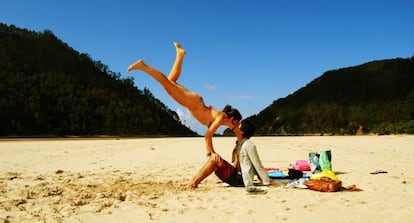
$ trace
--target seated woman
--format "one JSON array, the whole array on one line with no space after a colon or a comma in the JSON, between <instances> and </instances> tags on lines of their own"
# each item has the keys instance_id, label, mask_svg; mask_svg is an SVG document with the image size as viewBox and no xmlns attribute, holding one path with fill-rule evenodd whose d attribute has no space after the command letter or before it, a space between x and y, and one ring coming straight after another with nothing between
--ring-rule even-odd
<instances>
[{"instance_id":1,"label":"seated woman","mask_svg":"<svg viewBox=\"0 0 414 223\"><path fill-rule=\"evenodd\" d=\"M177 102L188 109L193 116L202 124L208 127L205 136L207 155L215 153L212 142L212 138L219 127L223 125L228 127L234 131L238 139L241 140L241 136L238 128L238 124L242 117L239 111L228 105L221 111L216 110L211 106L206 106L202 98L199 94L190 91L176 82L180 76L183 61L186 51L176 42L174 42L176 50L176 59L168 77L166 77L163 73L148 65L141 59L129 66L127 71L140 70L148 74L161 84L168 94Z\"/></svg>"}]
</instances>

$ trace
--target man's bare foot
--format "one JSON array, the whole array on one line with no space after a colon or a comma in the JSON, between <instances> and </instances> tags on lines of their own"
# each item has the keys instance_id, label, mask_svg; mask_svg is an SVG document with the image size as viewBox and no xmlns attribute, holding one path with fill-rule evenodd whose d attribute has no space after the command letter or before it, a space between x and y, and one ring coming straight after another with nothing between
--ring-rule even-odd
<instances>
[{"instance_id":1,"label":"man's bare foot","mask_svg":"<svg viewBox=\"0 0 414 223\"><path fill-rule=\"evenodd\" d=\"M146 66L146 65L142 59L139 60L133 64L130 65L127 70L128 72L132 70L142 70L143 67Z\"/></svg>"},{"instance_id":2,"label":"man's bare foot","mask_svg":"<svg viewBox=\"0 0 414 223\"><path fill-rule=\"evenodd\" d=\"M174 45L176 49L177 54L183 56L187 53L186 52L178 42L174 42Z\"/></svg>"}]
</instances>

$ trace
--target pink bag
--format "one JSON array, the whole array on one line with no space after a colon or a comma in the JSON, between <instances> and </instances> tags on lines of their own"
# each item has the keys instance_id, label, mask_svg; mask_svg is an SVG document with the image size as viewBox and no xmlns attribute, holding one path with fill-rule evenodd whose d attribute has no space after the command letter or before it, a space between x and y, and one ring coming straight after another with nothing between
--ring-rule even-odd
<instances>
[{"instance_id":1,"label":"pink bag","mask_svg":"<svg viewBox=\"0 0 414 223\"><path fill-rule=\"evenodd\" d=\"M294 164L294 169L302 171L310 171L310 166L308 162L306 161L308 160L297 160L295 166Z\"/></svg>"}]
</instances>

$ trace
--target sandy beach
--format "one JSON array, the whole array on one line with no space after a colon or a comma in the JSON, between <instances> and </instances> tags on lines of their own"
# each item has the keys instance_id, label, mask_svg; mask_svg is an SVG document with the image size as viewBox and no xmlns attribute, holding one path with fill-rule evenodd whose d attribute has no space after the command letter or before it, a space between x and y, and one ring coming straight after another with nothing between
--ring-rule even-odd
<instances>
[{"instance_id":1,"label":"sandy beach","mask_svg":"<svg viewBox=\"0 0 414 223\"><path fill-rule=\"evenodd\" d=\"M253 137L265 167L286 167L301 159L308 159L308 153L329 148L332 152L332 167L345 187L354 184L364 191L325 193L295 188L286 188L281 180L278 187L269 189L267 194L248 195L244 189L229 187L219 181L214 174L201 183L198 189L191 190L182 188L182 184L188 180L199 170L206 160L204 142L204 138L170 138L106 139L0 140L0 222L188 222L374 222L411 222L414 217L414 136L331 136L315 137ZM225 158L229 160L235 139L230 137L215 137L213 141L217 152ZM369 174L377 170L383 170L388 173Z\"/></svg>"}]
</instances>

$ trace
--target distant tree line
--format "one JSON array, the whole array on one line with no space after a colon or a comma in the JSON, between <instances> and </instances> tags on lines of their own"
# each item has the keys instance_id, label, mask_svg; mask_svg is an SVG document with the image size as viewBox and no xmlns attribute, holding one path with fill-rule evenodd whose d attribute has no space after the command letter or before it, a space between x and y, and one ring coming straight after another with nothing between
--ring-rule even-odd
<instances>
[{"instance_id":1,"label":"distant tree line","mask_svg":"<svg viewBox=\"0 0 414 223\"><path fill-rule=\"evenodd\" d=\"M269 106L256 115L249 117L256 125L258 135L293 135L320 134L349 135L374 133L379 134L414 134L414 57L405 59L401 58L369 62L358 66L329 71L287 97L276 100Z\"/></svg>"},{"instance_id":2,"label":"distant tree line","mask_svg":"<svg viewBox=\"0 0 414 223\"><path fill-rule=\"evenodd\" d=\"M133 77L124 78L118 73L114 73L100 61L95 61L87 54L78 52L60 40L50 31L35 32L0 23L0 136L26 136L31 135L50 136L73 135L195 135L197 134L181 124L178 115L153 96L147 88L141 90L134 86ZM349 135L373 133L386 134L414 134L414 57L369 62L358 66L329 71L287 97L278 99L256 115L249 117L256 125L258 135L288 135L321 134ZM226 130L225 135L230 134L230 130Z\"/></svg>"},{"instance_id":3,"label":"distant tree line","mask_svg":"<svg viewBox=\"0 0 414 223\"><path fill-rule=\"evenodd\" d=\"M178 115L153 96L148 89L141 90L134 86L133 78L129 77L123 79L120 74L110 71L108 67L101 62L92 60L90 56L76 51L60 40L50 31L35 32L0 23L0 136L16 136L39 135L52 136L75 135L196 135L196 133L181 124Z\"/></svg>"}]
</instances>

